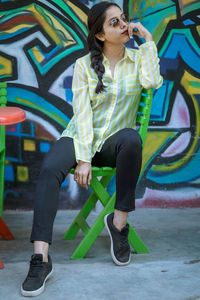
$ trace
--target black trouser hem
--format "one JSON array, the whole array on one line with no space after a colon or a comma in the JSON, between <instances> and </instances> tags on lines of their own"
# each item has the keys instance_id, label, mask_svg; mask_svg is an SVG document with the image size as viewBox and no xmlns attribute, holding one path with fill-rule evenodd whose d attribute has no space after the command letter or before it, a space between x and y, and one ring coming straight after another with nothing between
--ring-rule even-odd
<instances>
[{"instance_id":1,"label":"black trouser hem","mask_svg":"<svg viewBox=\"0 0 200 300\"><path fill-rule=\"evenodd\" d=\"M124 212L128 212L135 211L135 207L130 208L129 206L129 208L119 207L115 206L114 208L120 211Z\"/></svg>"},{"instance_id":2,"label":"black trouser hem","mask_svg":"<svg viewBox=\"0 0 200 300\"><path fill-rule=\"evenodd\" d=\"M52 244L52 240L50 241L49 239L43 238L33 238L35 239L31 238L30 241L32 243L36 242L34 241L39 241L48 243L50 246Z\"/></svg>"}]
</instances>

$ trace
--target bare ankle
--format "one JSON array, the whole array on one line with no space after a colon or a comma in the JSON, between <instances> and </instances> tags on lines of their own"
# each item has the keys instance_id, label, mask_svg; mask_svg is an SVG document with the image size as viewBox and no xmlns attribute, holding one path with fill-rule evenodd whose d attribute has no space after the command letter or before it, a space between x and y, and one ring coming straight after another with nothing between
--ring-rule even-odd
<instances>
[{"instance_id":1,"label":"bare ankle","mask_svg":"<svg viewBox=\"0 0 200 300\"><path fill-rule=\"evenodd\" d=\"M126 226L127 219L128 213L126 212L121 211L117 210L115 210L113 221L114 226L119 230L121 231L124 226Z\"/></svg>"},{"instance_id":2,"label":"bare ankle","mask_svg":"<svg viewBox=\"0 0 200 300\"><path fill-rule=\"evenodd\" d=\"M34 253L37 254L42 254L43 256L43 262L48 262L48 252L49 244L45 242L41 241L34 241Z\"/></svg>"},{"instance_id":3,"label":"bare ankle","mask_svg":"<svg viewBox=\"0 0 200 300\"><path fill-rule=\"evenodd\" d=\"M113 224L120 232L125 225L122 224L117 222L113 219Z\"/></svg>"}]
</instances>

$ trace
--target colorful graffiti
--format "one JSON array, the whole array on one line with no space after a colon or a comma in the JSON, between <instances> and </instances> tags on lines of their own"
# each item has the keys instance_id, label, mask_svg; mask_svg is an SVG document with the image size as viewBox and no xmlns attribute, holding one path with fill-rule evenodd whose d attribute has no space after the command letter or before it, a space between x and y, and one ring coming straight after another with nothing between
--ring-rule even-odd
<instances>
[{"instance_id":1,"label":"colorful graffiti","mask_svg":"<svg viewBox=\"0 0 200 300\"><path fill-rule=\"evenodd\" d=\"M44 155L58 137L69 121L72 116L72 95L71 88L74 62L79 57L87 53L87 25L86 27L88 9L97 1L40 0L36 1L25 0L1 1L0 8L0 80L8 82L8 105L15 105L23 108L26 112L27 120L23 123L7 128L7 158L5 179L6 183L5 194L5 207L15 207L31 208L34 196L34 190L40 165ZM143 157L143 167L137 189L137 206L156 206L161 207L200 206L200 68L200 8L199 1L172 1L168 0L152 1L136 1L121 0L116 1L130 16L132 21L139 21L151 31L158 48L160 60L161 72L164 78L164 84L158 91L154 91L154 98L148 135ZM81 206L89 194L74 182L73 178L70 174L63 184L60 196L60 208L76 208ZM138 47L143 41L137 37L127 47ZM110 193L115 188L114 177L109 186Z\"/></svg>"}]
</instances>

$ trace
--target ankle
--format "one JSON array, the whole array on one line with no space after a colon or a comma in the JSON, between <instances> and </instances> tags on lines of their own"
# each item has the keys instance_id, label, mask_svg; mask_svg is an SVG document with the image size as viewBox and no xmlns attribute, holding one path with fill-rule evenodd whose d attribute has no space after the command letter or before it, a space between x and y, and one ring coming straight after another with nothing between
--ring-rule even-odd
<instances>
[{"instance_id":1,"label":"ankle","mask_svg":"<svg viewBox=\"0 0 200 300\"><path fill-rule=\"evenodd\" d=\"M49 244L45 242L41 241L34 241L34 253L37 254L42 254L43 258L43 262L48 262L48 252Z\"/></svg>"},{"instance_id":2,"label":"ankle","mask_svg":"<svg viewBox=\"0 0 200 300\"><path fill-rule=\"evenodd\" d=\"M126 224L118 222L114 219L113 220L113 224L120 232L122 229Z\"/></svg>"},{"instance_id":3,"label":"ankle","mask_svg":"<svg viewBox=\"0 0 200 300\"><path fill-rule=\"evenodd\" d=\"M123 212L118 210L115 210L113 220L113 224L117 229L121 231L123 227L125 227L126 226L128 213L127 212Z\"/></svg>"}]
</instances>

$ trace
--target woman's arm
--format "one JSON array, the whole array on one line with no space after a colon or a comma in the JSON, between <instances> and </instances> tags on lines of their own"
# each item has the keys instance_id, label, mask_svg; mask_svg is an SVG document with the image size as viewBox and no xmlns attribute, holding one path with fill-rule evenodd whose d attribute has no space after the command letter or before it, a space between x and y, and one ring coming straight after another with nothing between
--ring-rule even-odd
<instances>
[{"instance_id":1,"label":"woman's arm","mask_svg":"<svg viewBox=\"0 0 200 300\"><path fill-rule=\"evenodd\" d=\"M74 180L79 184L85 188L88 188L87 184L89 184L92 178L91 167L91 150L93 138L93 117L88 91L88 82L87 75L85 69L80 60L77 60L75 66L73 80L72 88L73 94L73 107L74 115L76 130L76 135L74 139L75 154L77 163L74 174Z\"/></svg>"},{"instance_id":2,"label":"woman's arm","mask_svg":"<svg viewBox=\"0 0 200 300\"><path fill-rule=\"evenodd\" d=\"M79 58L76 62L75 66L72 86L73 96L73 105L74 117L76 129L76 135L74 139L75 152L77 164L78 161L91 162L91 150L93 138L93 116L92 109L90 104L88 82L86 71Z\"/></svg>"},{"instance_id":3,"label":"woman's arm","mask_svg":"<svg viewBox=\"0 0 200 300\"><path fill-rule=\"evenodd\" d=\"M163 78L160 74L160 67L159 63L160 59L158 57L157 48L153 40L151 33L139 22L137 23L130 23L129 26L129 35L137 35L142 38L146 39L146 43L140 45L139 50L139 78L141 85L145 88L153 88L157 89L161 86L163 82Z\"/></svg>"}]
</instances>

